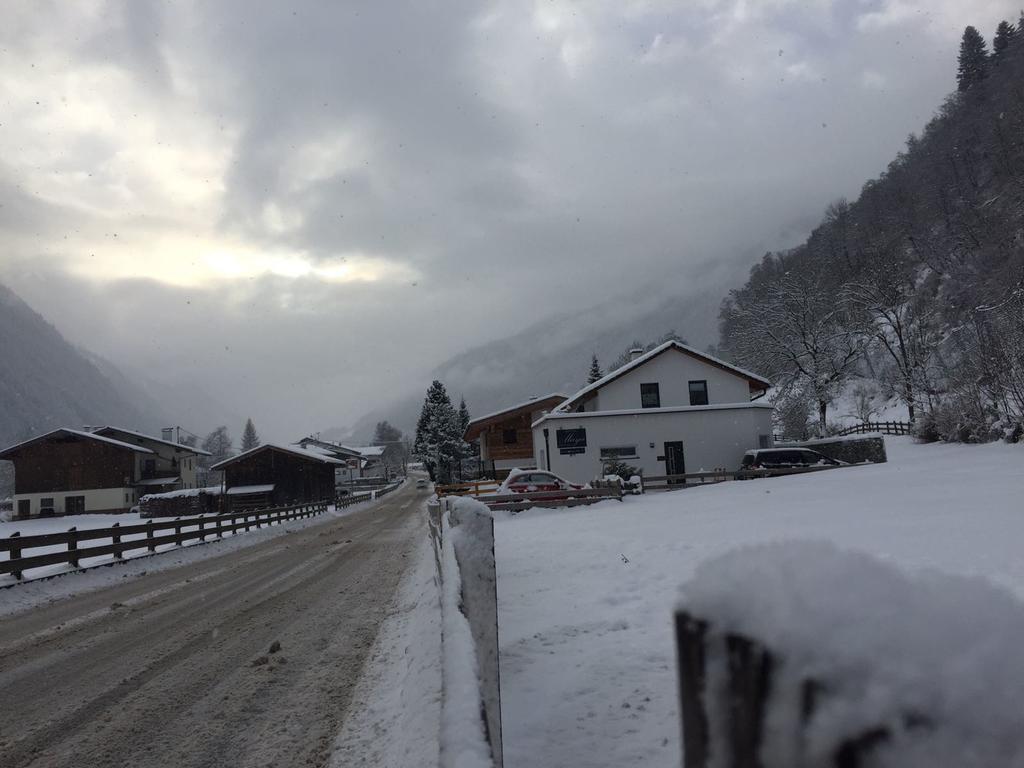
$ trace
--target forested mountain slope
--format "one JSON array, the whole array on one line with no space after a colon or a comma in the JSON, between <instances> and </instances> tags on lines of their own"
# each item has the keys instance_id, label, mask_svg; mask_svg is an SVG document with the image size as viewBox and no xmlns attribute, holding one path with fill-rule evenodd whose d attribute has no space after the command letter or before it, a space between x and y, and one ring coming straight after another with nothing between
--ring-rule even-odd
<instances>
[{"instance_id":1,"label":"forested mountain slope","mask_svg":"<svg viewBox=\"0 0 1024 768\"><path fill-rule=\"evenodd\" d=\"M804 430L812 413L819 429L826 429L830 403L857 380L903 401L922 434L956 440L1020 439L1024 417L1024 28L1002 23L991 56L980 34L968 27L961 49L958 87L919 136L913 136L880 177L867 183L856 201L831 203L821 224L801 246L786 252L768 254L752 270L746 284L730 293L720 311L721 353L779 383L779 411L788 434Z\"/></svg>"},{"instance_id":2,"label":"forested mountain slope","mask_svg":"<svg viewBox=\"0 0 1024 768\"><path fill-rule=\"evenodd\" d=\"M57 330L6 287L0 285L0 446L5 446L38 433L61 426L81 427L86 424L110 423L153 430L161 425L162 417L148 408L142 395L134 396L128 381L111 382L86 355L66 341ZM0 468L7 468L7 462L0 462Z\"/></svg>"}]
</instances>

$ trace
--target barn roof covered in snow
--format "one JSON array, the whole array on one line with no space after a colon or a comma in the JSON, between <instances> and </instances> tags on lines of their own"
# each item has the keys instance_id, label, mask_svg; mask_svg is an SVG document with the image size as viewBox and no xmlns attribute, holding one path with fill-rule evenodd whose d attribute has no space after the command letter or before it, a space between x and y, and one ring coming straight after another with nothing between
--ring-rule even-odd
<instances>
[{"instance_id":1,"label":"barn roof covered in snow","mask_svg":"<svg viewBox=\"0 0 1024 768\"><path fill-rule=\"evenodd\" d=\"M150 449L137 445L121 441L89 432L66 428L59 428L9 447L0 452L0 459L12 459L23 449L31 445L56 438L62 435L73 438L89 440L115 446L122 449L126 449L141 453L153 454Z\"/></svg>"},{"instance_id":2,"label":"barn roof covered in snow","mask_svg":"<svg viewBox=\"0 0 1024 768\"><path fill-rule=\"evenodd\" d=\"M273 443L265 443L250 450L224 460L213 465L211 470L220 470L232 464L244 460L262 451L274 450L311 461L325 464L340 465L344 466L345 462L326 451L312 447L304 448Z\"/></svg>"}]
</instances>

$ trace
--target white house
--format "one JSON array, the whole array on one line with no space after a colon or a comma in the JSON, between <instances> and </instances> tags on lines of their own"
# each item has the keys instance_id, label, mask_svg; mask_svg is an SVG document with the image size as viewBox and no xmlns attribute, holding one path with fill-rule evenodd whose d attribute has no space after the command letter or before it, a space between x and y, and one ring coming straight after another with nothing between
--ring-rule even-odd
<instances>
[{"instance_id":1,"label":"white house","mask_svg":"<svg viewBox=\"0 0 1024 768\"><path fill-rule=\"evenodd\" d=\"M633 360L586 387L531 424L538 465L574 482L586 482L603 474L605 464L618 459L651 477L714 470L719 468L738 469L746 449L772 446L772 405L759 401L771 384L763 378L676 341L669 341L644 354L637 353Z\"/></svg>"}]
</instances>

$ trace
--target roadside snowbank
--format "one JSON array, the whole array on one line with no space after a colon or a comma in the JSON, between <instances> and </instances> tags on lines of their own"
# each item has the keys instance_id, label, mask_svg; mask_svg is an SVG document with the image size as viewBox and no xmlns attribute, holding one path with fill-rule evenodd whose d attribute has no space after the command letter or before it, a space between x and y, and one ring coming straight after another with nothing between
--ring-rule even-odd
<instances>
[{"instance_id":1,"label":"roadside snowbank","mask_svg":"<svg viewBox=\"0 0 1024 768\"><path fill-rule=\"evenodd\" d=\"M384 622L372 649L367 666L353 696L352 708L337 739L330 763L331 767L367 766L394 768L415 768L438 764L441 702L441 620L433 550L424 534L415 560L400 588L390 615Z\"/></svg>"},{"instance_id":2,"label":"roadside snowbank","mask_svg":"<svg viewBox=\"0 0 1024 768\"><path fill-rule=\"evenodd\" d=\"M566 510L531 510L512 517L499 515L496 532L506 764L537 766L679 765L681 752L671 615L679 589L700 563L742 545L801 539L832 541L843 548L868 552L906 570L932 568L951 573L980 575L1024 597L1024 561L1019 552L1024 535L1024 446L913 444L909 438L885 438L890 462L796 476L713 485Z\"/></svg>"}]
</instances>

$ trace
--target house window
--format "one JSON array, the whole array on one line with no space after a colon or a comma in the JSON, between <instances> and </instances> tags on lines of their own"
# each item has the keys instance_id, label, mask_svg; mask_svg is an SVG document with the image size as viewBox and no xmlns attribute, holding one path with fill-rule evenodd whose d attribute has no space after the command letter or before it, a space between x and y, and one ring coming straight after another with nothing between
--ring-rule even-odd
<instances>
[{"instance_id":1,"label":"house window","mask_svg":"<svg viewBox=\"0 0 1024 768\"><path fill-rule=\"evenodd\" d=\"M40 513L43 514L52 515L55 513L54 506L54 499L51 497L45 497L40 499Z\"/></svg>"},{"instance_id":2,"label":"house window","mask_svg":"<svg viewBox=\"0 0 1024 768\"><path fill-rule=\"evenodd\" d=\"M145 459L144 462L144 473L151 474L155 472L156 463L155 459Z\"/></svg>"},{"instance_id":3,"label":"house window","mask_svg":"<svg viewBox=\"0 0 1024 768\"><path fill-rule=\"evenodd\" d=\"M641 404L643 408L660 408L660 391L658 383L643 383L640 385L641 391Z\"/></svg>"},{"instance_id":4,"label":"house window","mask_svg":"<svg viewBox=\"0 0 1024 768\"><path fill-rule=\"evenodd\" d=\"M637 452L636 446L618 446L614 447L600 448L600 457L602 461L612 461L629 458L637 458Z\"/></svg>"},{"instance_id":5,"label":"house window","mask_svg":"<svg viewBox=\"0 0 1024 768\"><path fill-rule=\"evenodd\" d=\"M699 380L697 381L689 381L689 397L691 406L708 405L709 401L708 396L707 384L706 380Z\"/></svg>"},{"instance_id":6,"label":"house window","mask_svg":"<svg viewBox=\"0 0 1024 768\"><path fill-rule=\"evenodd\" d=\"M85 496L65 496L65 514L68 515L84 514L85 510Z\"/></svg>"},{"instance_id":7,"label":"house window","mask_svg":"<svg viewBox=\"0 0 1024 768\"><path fill-rule=\"evenodd\" d=\"M518 442L517 437L517 430L513 429L503 429L503 445L513 445Z\"/></svg>"}]
</instances>

